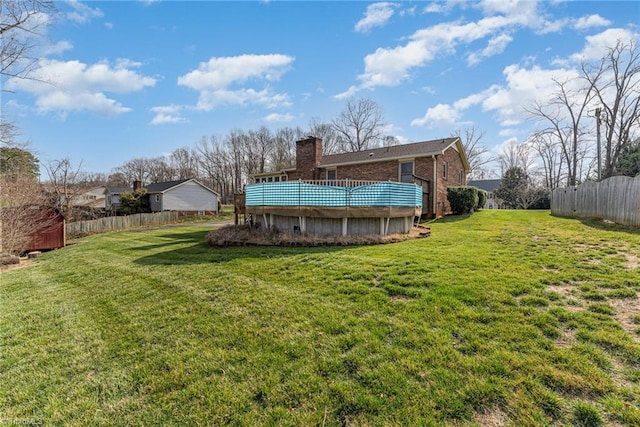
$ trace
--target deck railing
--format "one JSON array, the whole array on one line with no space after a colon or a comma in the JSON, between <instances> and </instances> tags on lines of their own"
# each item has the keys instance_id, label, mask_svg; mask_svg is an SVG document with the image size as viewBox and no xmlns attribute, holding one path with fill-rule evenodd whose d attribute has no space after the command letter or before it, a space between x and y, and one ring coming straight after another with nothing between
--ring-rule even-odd
<instances>
[{"instance_id":1,"label":"deck railing","mask_svg":"<svg viewBox=\"0 0 640 427\"><path fill-rule=\"evenodd\" d=\"M324 180L322 181L290 181L253 184L246 187L246 206L303 206L336 207L422 207L422 189L414 184L385 181L337 180Z\"/></svg>"}]
</instances>

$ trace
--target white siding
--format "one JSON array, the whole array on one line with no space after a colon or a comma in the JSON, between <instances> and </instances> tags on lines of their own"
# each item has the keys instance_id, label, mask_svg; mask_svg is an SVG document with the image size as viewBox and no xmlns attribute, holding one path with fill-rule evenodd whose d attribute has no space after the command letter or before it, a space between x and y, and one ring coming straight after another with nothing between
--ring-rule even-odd
<instances>
[{"instance_id":1,"label":"white siding","mask_svg":"<svg viewBox=\"0 0 640 427\"><path fill-rule=\"evenodd\" d=\"M162 204L162 210L183 211L217 211L218 204L217 196L213 193L196 182L190 181L166 191L161 198Z\"/></svg>"}]
</instances>

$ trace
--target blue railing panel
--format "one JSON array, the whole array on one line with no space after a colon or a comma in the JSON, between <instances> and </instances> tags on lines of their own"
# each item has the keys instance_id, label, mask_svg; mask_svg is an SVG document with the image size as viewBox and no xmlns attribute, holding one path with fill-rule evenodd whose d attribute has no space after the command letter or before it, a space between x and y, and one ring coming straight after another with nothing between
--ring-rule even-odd
<instances>
[{"instance_id":1,"label":"blue railing panel","mask_svg":"<svg viewBox=\"0 0 640 427\"><path fill-rule=\"evenodd\" d=\"M286 182L253 184L246 187L246 195L245 200L246 206L304 206L337 207L422 207L422 188L413 184L392 182L383 182L355 187L350 187L310 184L299 181L290 181Z\"/></svg>"}]
</instances>

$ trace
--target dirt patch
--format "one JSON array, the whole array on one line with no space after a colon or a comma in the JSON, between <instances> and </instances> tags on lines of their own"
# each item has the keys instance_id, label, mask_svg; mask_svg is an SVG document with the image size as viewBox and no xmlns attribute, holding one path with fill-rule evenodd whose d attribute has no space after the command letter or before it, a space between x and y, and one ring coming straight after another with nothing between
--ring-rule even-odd
<instances>
[{"instance_id":1,"label":"dirt patch","mask_svg":"<svg viewBox=\"0 0 640 427\"><path fill-rule=\"evenodd\" d=\"M640 266L640 261L638 257L634 255L626 253L625 255L626 259L625 266L628 270L636 269Z\"/></svg>"},{"instance_id":2,"label":"dirt patch","mask_svg":"<svg viewBox=\"0 0 640 427\"><path fill-rule=\"evenodd\" d=\"M570 347L572 345L577 341L577 336L576 331L571 329L567 329L562 332L559 337L554 340L554 344L559 347L564 348Z\"/></svg>"},{"instance_id":3,"label":"dirt patch","mask_svg":"<svg viewBox=\"0 0 640 427\"><path fill-rule=\"evenodd\" d=\"M475 413L473 421L481 426L486 427L504 427L507 423L507 415L502 409L498 408L491 409L492 410L480 413Z\"/></svg>"},{"instance_id":4,"label":"dirt patch","mask_svg":"<svg viewBox=\"0 0 640 427\"><path fill-rule=\"evenodd\" d=\"M0 265L0 274L5 272L27 267L34 265L34 261L26 258L21 258L19 263L16 264Z\"/></svg>"},{"instance_id":5,"label":"dirt patch","mask_svg":"<svg viewBox=\"0 0 640 427\"><path fill-rule=\"evenodd\" d=\"M623 328L636 342L640 341L635 331L638 326L633 320L636 316L640 316L640 299L636 298L611 298L608 302L616 311L614 318L620 323Z\"/></svg>"}]
</instances>

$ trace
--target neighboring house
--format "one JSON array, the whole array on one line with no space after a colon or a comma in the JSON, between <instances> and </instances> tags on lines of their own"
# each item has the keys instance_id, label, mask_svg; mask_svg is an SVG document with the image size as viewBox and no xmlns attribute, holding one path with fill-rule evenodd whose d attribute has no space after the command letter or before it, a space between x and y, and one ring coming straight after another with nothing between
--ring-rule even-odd
<instances>
[{"instance_id":1,"label":"neighboring house","mask_svg":"<svg viewBox=\"0 0 640 427\"><path fill-rule=\"evenodd\" d=\"M447 187L466 185L466 176L470 168L460 139L456 137L440 139L332 155L322 156L322 139L315 137L310 137L296 142L296 167L269 173L256 174L253 178L256 183L267 182L279 182L292 180L317 181L350 180L412 182L422 187L423 193L422 213L428 217L438 217L451 212L447 197Z\"/></svg>"},{"instance_id":2,"label":"neighboring house","mask_svg":"<svg viewBox=\"0 0 640 427\"><path fill-rule=\"evenodd\" d=\"M74 197L72 201L73 206L90 208L97 209L104 209L106 206L106 198L107 186L102 185L93 188L79 195Z\"/></svg>"},{"instance_id":3,"label":"neighboring house","mask_svg":"<svg viewBox=\"0 0 640 427\"><path fill-rule=\"evenodd\" d=\"M115 213L119 212L120 208L120 194L127 192L131 192L134 190L130 187L123 187L111 186L107 185L105 187L104 196L105 194L104 205L106 211Z\"/></svg>"},{"instance_id":4,"label":"neighboring house","mask_svg":"<svg viewBox=\"0 0 640 427\"><path fill-rule=\"evenodd\" d=\"M184 213L201 214L215 214L218 210L218 203L219 195L214 191L194 179L186 179L184 180L156 183L150 184L145 187L149 198L149 205L152 212L169 211L179 211Z\"/></svg>"},{"instance_id":5,"label":"neighboring house","mask_svg":"<svg viewBox=\"0 0 640 427\"><path fill-rule=\"evenodd\" d=\"M467 185L481 189L487 192L487 199L483 209L503 209L503 200L495 196L495 191L501 186L501 179L491 179L489 180L481 180L469 181Z\"/></svg>"}]
</instances>

